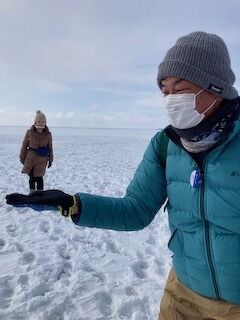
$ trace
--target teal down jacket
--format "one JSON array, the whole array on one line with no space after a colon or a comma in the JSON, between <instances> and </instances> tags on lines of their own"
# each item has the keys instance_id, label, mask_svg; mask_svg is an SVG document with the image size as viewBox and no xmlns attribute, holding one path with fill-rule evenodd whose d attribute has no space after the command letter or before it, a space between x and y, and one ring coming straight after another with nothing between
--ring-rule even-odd
<instances>
[{"instance_id":1,"label":"teal down jacket","mask_svg":"<svg viewBox=\"0 0 240 320\"><path fill-rule=\"evenodd\" d=\"M171 235L168 246L173 253L173 266L180 281L187 287L201 295L212 298L222 299L235 304L240 304L240 140L239 121L237 121L234 130L229 136L227 140L209 153L204 161L203 170L203 184L198 188L193 188L190 183L190 176L193 170L198 169L197 165L188 153L170 140L168 146L166 165L166 171L162 165L159 156L159 141L161 133L156 134L152 139L134 176L128 187L124 198L104 197L81 193L75 195L82 200L82 211L78 224L82 226L94 227L128 231L133 230L139 230L145 227L150 223L168 197L167 205Z\"/></svg>"}]
</instances>

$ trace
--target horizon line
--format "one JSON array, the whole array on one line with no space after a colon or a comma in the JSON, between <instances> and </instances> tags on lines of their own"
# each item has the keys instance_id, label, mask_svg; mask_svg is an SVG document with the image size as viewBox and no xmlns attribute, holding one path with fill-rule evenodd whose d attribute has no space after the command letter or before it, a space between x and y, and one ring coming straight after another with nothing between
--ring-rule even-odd
<instances>
[{"instance_id":1,"label":"horizon line","mask_svg":"<svg viewBox=\"0 0 240 320\"><path fill-rule=\"evenodd\" d=\"M121 130L125 129L130 130L161 130L161 128L147 128L125 127L87 127L69 126L50 126L50 128L58 128L77 129L116 129ZM30 127L26 125L4 125L0 124L0 127ZM31 128L31 125L30 126Z\"/></svg>"}]
</instances>

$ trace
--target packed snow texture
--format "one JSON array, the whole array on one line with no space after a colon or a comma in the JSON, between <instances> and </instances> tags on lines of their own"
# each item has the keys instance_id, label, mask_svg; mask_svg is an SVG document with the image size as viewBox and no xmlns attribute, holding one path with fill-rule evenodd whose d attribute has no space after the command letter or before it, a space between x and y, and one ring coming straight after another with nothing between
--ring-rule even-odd
<instances>
[{"instance_id":1,"label":"packed snow texture","mask_svg":"<svg viewBox=\"0 0 240 320\"><path fill-rule=\"evenodd\" d=\"M29 208L15 208L5 204L5 195L14 192L28 194L28 176L21 174L22 165L19 161L19 153L23 137L27 128L19 127L0 127L0 170L1 174L0 195L0 217L1 221L0 244L0 320L102 320L111 319L154 320L158 318L159 305L170 266L170 253L166 246L169 236L166 213L161 209L151 224L143 230L136 232L119 232L108 230L77 227L69 220L52 211L36 212ZM50 128L53 134L54 162L44 177L45 189L59 189L71 194L78 192L84 192L108 196L122 197L136 169L151 138L157 132L152 130Z\"/></svg>"}]
</instances>

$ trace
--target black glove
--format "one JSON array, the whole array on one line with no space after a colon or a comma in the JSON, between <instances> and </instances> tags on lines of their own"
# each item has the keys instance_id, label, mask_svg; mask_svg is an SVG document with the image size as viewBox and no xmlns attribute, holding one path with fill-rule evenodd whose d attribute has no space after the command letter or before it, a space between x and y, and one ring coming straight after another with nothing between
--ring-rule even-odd
<instances>
[{"instance_id":1,"label":"black glove","mask_svg":"<svg viewBox=\"0 0 240 320\"><path fill-rule=\"evenodd\" d=\"M48 163L48 167L49 169L52 165L52 162L49 161Z\"/></svg>"},{"instance_id":2,"label":"black glove","mask_svg":"<svg viewBox=\"0 0 240 320\"><path fill-rule=\"evenodd\" d=\"M59 190L48 190L44 191L37 191L32 193L28 195L25 195L17 193L10 194L6 196L6 202L11 205L24 207L25 206L30 207L38 211L44 210L48 210L54 208L58 208L63 216L68 217L66 216L74 215L74 211L76 203L76 198Z\"/></svg>"}]
</instances>

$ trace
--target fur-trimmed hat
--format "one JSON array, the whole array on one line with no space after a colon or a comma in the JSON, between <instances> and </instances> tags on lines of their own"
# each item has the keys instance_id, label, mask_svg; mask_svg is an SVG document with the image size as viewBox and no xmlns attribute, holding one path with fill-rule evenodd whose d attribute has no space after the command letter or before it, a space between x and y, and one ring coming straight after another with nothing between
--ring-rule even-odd
<instances>
[{"instance_id":1,"label":"fur-trimmed hat","mask_svg":"<svg viewBox=\"0 0 240 320\"><path fill-rule=\"evenodd\" d=\"M45 128L46 124L46 118L45 114L43 114L39 109L36 113L35 120L34 119L35 127L38 128Z\"/></svg>"}]
</instances>

